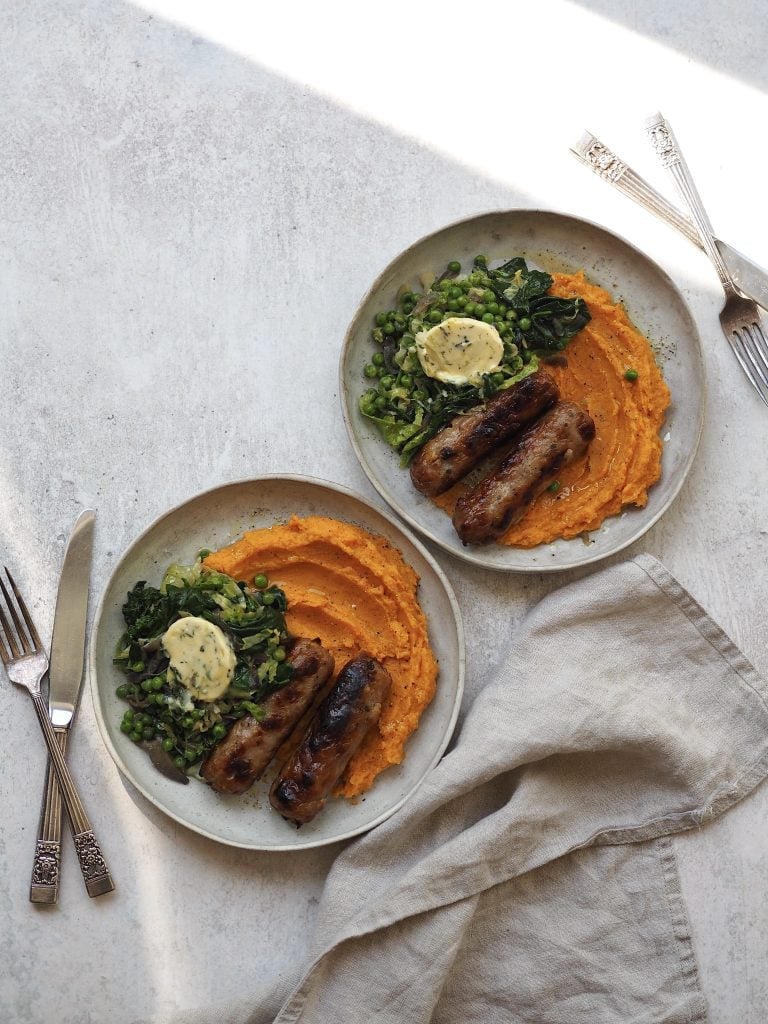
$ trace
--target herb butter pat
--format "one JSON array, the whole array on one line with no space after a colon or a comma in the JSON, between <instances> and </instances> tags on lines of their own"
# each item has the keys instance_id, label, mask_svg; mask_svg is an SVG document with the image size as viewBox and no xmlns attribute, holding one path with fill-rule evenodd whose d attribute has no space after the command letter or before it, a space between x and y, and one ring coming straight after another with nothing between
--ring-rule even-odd
<instances>
[{"instance_id":1,"label":"herb butter pat","mask_svg":"<svg viewBox=\"0 0 768 1024\"><path fill-rule=\"evenodd\" d=\"M468 317L451 317L430 329L416 334L415 338L417 355L424 373L431 378L453 385L479 384L483 375L493 372L500 366L504 351L502 339L494 326Z\"/></svg>"},{"instance_id":2,"label":"herb butter pat","mask_svg":"<svg viewBox=\"0 0 768 1024\"><path fill-rule=\"evenodd\" d=\"M178 682L186 688L194 699L210 703L222 696L229 686L234 674L236 663L236 656L224 632L215 624L197 616L185 616L172 623L162 637L162 645L169 658L169 666Z\"/></svg>"}]
</instances>

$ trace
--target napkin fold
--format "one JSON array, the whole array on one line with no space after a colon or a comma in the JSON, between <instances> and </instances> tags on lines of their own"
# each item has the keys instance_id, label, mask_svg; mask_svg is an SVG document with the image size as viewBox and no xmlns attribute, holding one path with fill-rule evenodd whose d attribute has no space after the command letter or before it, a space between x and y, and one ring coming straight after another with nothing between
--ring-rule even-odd
<instances>
[{"instance_id":1,"label":"napkin fold","mask_svg":"<svg viewBox=\"0 0 768 1024\"><path fill-rule=\"evenodd\" d=\"M531 611L510 642L499 636L500 662L466 716L456 743L399 813L343 850L333 865L320 903L309 968L279 1010L265 993L205 1016L227 1024L305 1024L518 1022L524 1024L597 1024L706 1021L705 1010L670 835L703 825L751 791L768 774L768 689L744 656L658 561L643 554L550 594Z\"/></svg>"}]
</instances>

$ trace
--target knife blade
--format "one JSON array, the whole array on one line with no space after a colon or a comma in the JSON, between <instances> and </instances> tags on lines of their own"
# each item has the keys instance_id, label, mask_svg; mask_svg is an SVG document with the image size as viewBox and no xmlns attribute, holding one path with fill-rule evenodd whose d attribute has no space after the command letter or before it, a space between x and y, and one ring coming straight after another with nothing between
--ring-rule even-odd
<instances>
[{"instance_id":1,"label":"knife blade","mask_svg":"<svg viewBox=\"0 0 768 1024\"><path fill-rule=\"evenodd\" d=\"M703 248L696 228L692 221L679 210L590 132L585 132L570 150L576 157L600 177L683 234L699 248ZM720 239L716 239L717 248L741 292L768 311L768 271Z\"/></svg>"},{"instance_id":2,"label":"knife blade","mask_svg":"<svg viewBox=\"0 0 768 1024\"><path fill-rule=\"evenodd\" d=\"M88 600L95 516L95 512L89 509L83 511L77 518L66 549L56 603L50 654L49 681L50 685L49 698L50 717L54 727L69 728L77 708L83 676Z\"/></svg>"},{"instance_id":3,"label":"knife blade","mask_svg":"<svg viewBox=\"0 0 768 1024\"><path fill-rule=\"evenodd\" d=\"M77 710L83 677L89 587L95 517L95 511L87 509L79 515L73 527L66 549L58 588L50 655L49 680L49 713L62 755L66 752L68 734ZM58 898L61 837L62 800L49 759L30 889L30 901L37 903L55 904Z\"/></svg>"}]
</instances>

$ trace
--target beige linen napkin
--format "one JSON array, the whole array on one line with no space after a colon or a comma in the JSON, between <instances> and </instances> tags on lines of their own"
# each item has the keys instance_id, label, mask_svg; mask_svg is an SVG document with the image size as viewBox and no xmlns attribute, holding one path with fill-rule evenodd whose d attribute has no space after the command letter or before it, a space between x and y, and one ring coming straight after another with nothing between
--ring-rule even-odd
<instances>
[{"instance_id":1,"label":"beige linen napkin","mask_svg":"<svg viewBox=\"0 0 768 1024\"><path fill-rule=\"evenodd\" d=\"M522 1022L535 1024L598 1024L705 1021L706 1013L669 835L703 825L752 790L768 773L768 689L733 644L655 558L640 556L552 593L529 614L504 652L495 676L475 699L454 746L400 813L343 850L330 872L319 909L310 967L280 1010L267 994L182 1019L255 1024L305 1024Z\"/></svg>"}]
</instances>

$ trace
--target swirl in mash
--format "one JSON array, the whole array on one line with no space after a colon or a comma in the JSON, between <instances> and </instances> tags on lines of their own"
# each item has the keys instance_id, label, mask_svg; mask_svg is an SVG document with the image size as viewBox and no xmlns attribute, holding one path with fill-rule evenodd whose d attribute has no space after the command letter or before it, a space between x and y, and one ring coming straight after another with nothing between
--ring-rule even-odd
<instances>
[{"instance_id":1,"label":"swirl in mash","mask_svg":"<svg viewBox=\"0 0 768 1024\"><path fill-rule=\"evenodd\" d=\"M311 638L318 637L334 658L336 672L351 658L364 649L382 662L392 677L392 688L378 721L348 765L339 793L350 799L368 790L379 773L403 761L406 743L436 691L437 663L430 646L425 616L417 600L418 575L388 541L351 524L316 515L304 518L295 517L285 524L247 532L239 541L205 558L205 564L240 580L249 580L261 572L285 591L288 605L286 620L292 634Z\"/></svg>"}]
</instances>

